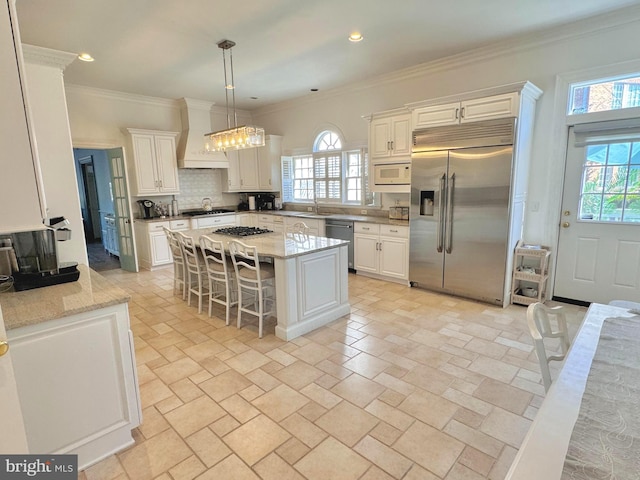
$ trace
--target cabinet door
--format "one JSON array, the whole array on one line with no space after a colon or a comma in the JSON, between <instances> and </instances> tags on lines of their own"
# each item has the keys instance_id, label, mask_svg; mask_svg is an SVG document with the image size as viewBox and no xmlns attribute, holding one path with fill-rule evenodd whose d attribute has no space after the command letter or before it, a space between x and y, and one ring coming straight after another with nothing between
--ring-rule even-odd
<instances>
[{"instance_id":1,"label":"cabinet door","mask_svg":"<svg viewBox=\"0 0 640 480\"><path fill-rule=\"evenodd\" d=\"M387 157L389 156L391 133L391 124L389 118L384 118L380 119L375 119L371 121L370 128L370 140L369 153L372 158Z\"/></svg>"},{"instance_id":2,"label":"cabinet door","mask_svg":"<svg viewBox=\"0 0 640 480\"><path fill-rule=\"evenodd\" d=\"M458 102L453 103L431 106L415 109L412 114L412 119L413 129L423 128L437 126L458 124L460 115L460 103Z\"/></svg>"},{"instance_id":3,"label":"cabinet door","mask_svg":"<svg viewBox=\"0 0 640 480\"><path fill-rule=\"evenodd\" d=\"M226 175L226 191L240 191L241 187L240 178L239 162L238 151L227 151L226 154L229 164L228 169L223 170L223 180Z\"/></svg>"},{"instance_id":4,"label":"cabinet door","mask_svg":"<svg viewBox=\"0 0 640 480\"><path fill-rule=\"evenodd\" d=\"M155 147L157 167L158 177L158 184L159 190L163 193L179 193L179 185L177 167L176 151L175 138L168 136L155 136Z\"/></svg>"},{"instance_id":5,"label":"cabinet door","mask_svg":"<svg viewBox=\"0 0 640 480\"><path fill-rule=\"evenodd\" d=\"M411 122L411 118L410 114L392 117L391 122L391 126L392 134L391 138L392 144L391 156L410 156L412 149L412 142L411 138L412 134Z\"/></svg>"},{"instance_id":6,"label":"cabinet door","mask_svg":"<svg viewBox=\"0 0 640 480\"><path fill-rule=\"evenodd\" d=\"M408 239L380 237L379 264L380 274L403 279L408 279Z\"/></svg>"},{"instance_id":7,"label":"cabinet door","mask_svg":"<svg viewBox=\"0 0 640 480\"><path fill-rule=\"evenodd\" d=\"M257 158L259 174L259 190L264 191L279 191L281 184L281 136L269 135L266 139L265 146L257 149Z\"/></svg>"},{"instance_id":8,"label":"cabinet door","mask_svg":"<svg viewBox=\"0 0 640 480\"><path fill-rule=\"evenodd\" d=\"M155 144L153 135L140 134L132 135L133 151L133 160L135 164L137 195L152 194L157 194L159 189L156 169L155 152Z\"/></svg>"},{"instance_id":9,"label":"cabinet door","mask_svg":"<svg viewBox=\"0 0 640 480\"><path fill-rule=\"evenodd\" d=\"M241 187L241 191L257 191L259 188L257 158L257 148L250 148L252 149L240 150L238 152L238 158L240 175Z\"/></svg>"},{"instance_id":10,"label":"cabinet door","mask_svg":"<svg viewBox=\"0 0 640 480\"><path fill-rule=\"evenodd\" d=\"M149 234L151 257L151 264L154 266L165 264L172 263L172 256L168 241L164 233L153 233Z\"/></svg>"},{"instance_id":11,"label":"cabinet door","mask_svg":"<svg viewBox=\"0 0 640 480\"><path fill-rule=\"evenodd\" d=\"M354 268L357 270L376 273L378 272L378 236L355 234L354 237Z\"/></svg>"},{"instance_id":12,"label":"cabinet door","mask_svg":"<svg viewBox=\"0 0 640 480\"><path fill-rule=\"evenodd\" d=\"M518 93L509 93L465 101L461 103L461 123L517 116L518 114L519 97Z\"/></svg>"}]
</instances>

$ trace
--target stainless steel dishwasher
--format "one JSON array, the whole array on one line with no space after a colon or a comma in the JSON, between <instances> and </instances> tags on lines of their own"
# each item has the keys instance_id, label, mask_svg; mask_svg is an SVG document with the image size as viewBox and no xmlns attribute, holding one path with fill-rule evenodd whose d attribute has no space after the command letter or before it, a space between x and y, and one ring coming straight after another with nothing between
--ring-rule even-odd
<instances>
[{"instance_id":1,"label":"stainless steel dishwasher","mask_svg":"<svg viewBox=\"0 0 640 480\"><path fill-rule=\"evenodd\" d=\"M325 222L325 237L345 240L349 240L348 251L348 268L353 271L354 267L354 221L340 220L328 218Z\"/></svg>"}]
</instances>

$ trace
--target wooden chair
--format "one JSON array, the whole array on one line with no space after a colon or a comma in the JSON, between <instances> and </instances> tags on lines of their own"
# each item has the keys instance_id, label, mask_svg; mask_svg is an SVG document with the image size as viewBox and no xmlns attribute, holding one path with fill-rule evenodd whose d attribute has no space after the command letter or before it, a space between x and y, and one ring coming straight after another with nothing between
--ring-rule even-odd
<instances>
[{"instance_id":1,"label":"wooden chair","mask_svg":"<svg viewBox=\"0 0 640 480\"><path fill-rule=\"evenodd\" d=\"M258 316L259 339L263 334L263 321L265 317L275 314L275 278L274 265L269 263L259 261L256 247L247 245L237 240L233 240L228 243L237 281L238 299L237 328L241 328L241 317L243 312Z\"/></svg>"},{"instance_id":2,"label":"wooden chair","mask_svg":"<svg viewBox=\"0 0 640 480\"><path fill-rule=\"evenodd\" d=\"M208 281L209 317L212 317L212 305L215 303L225 306L225 314L226 325L229 325L231 307L237 304L237 284L235 278L233 265L230 259L226 256L223 243L215 240L203 234L200 238L200 244L201 250L204 260Z\"/></svg>"},{"instance_id":3,"label":"wooden chair","mask_svg":"<svg viewBox=\"0 0 640 480\"><path fill-rule=\"evenodd\" d=\"M167 238L172 255L174 268L174 294L181 291L183 300L186 299L186 290L185 285L186 269L181 246L175 231L169 229L165 227L163 227L165 234Z\"/></svg>"},{"instance_id":4,"label":"wooden chair","mask_svg":"<svg viewBox=\"0 0 640 480\"><path fill-rule=\"evenodd\" d=\"M204 266L204 262L192 238L180 232L176 232L182 249L185 265L185 288L187 292L187 297L188 305L191 306L191 294L198 296L198 313L202 313L202 299L207 293L204 287L203 279L206 275L206 271Z\"/></svg>"},{"instance_id":5,"label":"wooden chair","mask_svg":"<svg viewBox=\"0 0 640 480\"><path fill-rule=\"evenodd\" d=\"M552 381L549 366L549 361L560 361L564 359L569 349L570 344L564 308L560 306L556 307L547 307L539 301L530 305L527 310L527 320L530 332L533 339L535 349L540 365L545 392L549 389ZM560 346L562 351L562 355L548 355L546 349L544 341L545 338L558 338L560 341ZM550 316L555 317L558 329L554 330L551 325Z\"/></svg>"}]
</instances>

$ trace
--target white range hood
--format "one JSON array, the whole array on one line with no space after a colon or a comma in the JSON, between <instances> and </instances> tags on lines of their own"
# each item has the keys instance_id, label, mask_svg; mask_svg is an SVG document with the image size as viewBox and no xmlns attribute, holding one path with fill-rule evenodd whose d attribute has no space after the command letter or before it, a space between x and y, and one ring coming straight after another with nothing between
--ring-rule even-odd
<instances>
[{"instance_id":1,"label":"white range hood","mask_svg":"<svg viewBox=\"0 0 640 480\"><path fill-rule=\"evenodd\" d=\"M182 132L177 149L178 168L229 168L229 163L227 157L223 152L207 152L205 146L205 134L210 133L211 131L210 111L213 103L204 101L186 98L179 99L182 124Z\"/></svg>"}]
</instances>

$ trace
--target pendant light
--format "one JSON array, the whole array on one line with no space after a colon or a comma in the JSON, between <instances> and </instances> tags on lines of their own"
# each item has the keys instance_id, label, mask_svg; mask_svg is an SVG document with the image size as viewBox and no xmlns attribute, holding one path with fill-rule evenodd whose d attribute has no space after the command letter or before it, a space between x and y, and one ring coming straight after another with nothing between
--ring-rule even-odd
<instances>
[{"instance_id":1,"label":"pendant light","mask_svg":"<svg viewBox=\"0 0 640 480\"><path fill-rule=\"evenodd\" d=\"M248 125L237 126L237 116L235 104L235 90L233 70L233 66L232 47L235 46L235 42L228 40L222 40L217 45L223 52L223 58L225 89L227 120L228 129L210 133L204 136L208 139L207 146L207 150L218 151L234 150L260 147L265 145L265 136L264 129L260 127ZM229 108L229 92L231 90L233 114L233 127ZM229 51L229 57L230 69L227 68L226 52Z\"/></svg>"}]
</instances>

